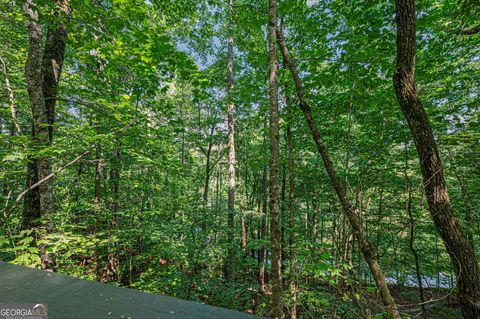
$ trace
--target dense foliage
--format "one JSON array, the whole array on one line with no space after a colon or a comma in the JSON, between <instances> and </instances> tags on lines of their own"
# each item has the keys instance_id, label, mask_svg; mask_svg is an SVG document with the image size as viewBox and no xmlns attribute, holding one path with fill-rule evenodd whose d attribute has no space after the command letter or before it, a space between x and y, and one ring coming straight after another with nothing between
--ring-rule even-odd
<instances>
[{"instance_id":1,"label":"dense foliage","mask_svg":"<svg viewBox=\"0 0 480 319\"><path fill-rule=\"evenodd\" d=\"M235 1L230 8L228 0L170 0L134 1L130 0L68 1L72 13L56 14L60 1L26 1L37 11L44 36L52 25L65 24L68 34L58 90L52 143L42 144L32 137L32 111L26 83L25 66L29 52L28 17L22 1L0 0L0 81L0 203L3 208L0 235L0 259L20 265L42 268L41 253L51 255L53 271L142 290L265 315L271 311L269 212L267 208L269 163L267 1ZM308 100L335 167L355 207L389 283L395 286L394 295L402 315L415 317L420 312L417 275L421 273L430 318L458 318L459 310L451 293L455 288L455 276L449 256L428 211L417 154L408 125L399 108L392 82L396 56L395 2L391 1L283 0L278 2L279 25L298 67ZM382 314L374 282L333 189L300 110L291 76L279 53L280 167L283 299L286 316L295 302L299 318L366 318ZM417 89L427 111L441 157L453 211L476 251L480 251L480 106L479 101L480 33L473 32L480 22L480 9L475 0L426 0L417 3ZM22 227L28 163L39 157L51 159L53 175L53 210L30 227ZM230 100L235 106L235 205L233 230L228 226L229 156L227 106ZM289 204L290 183L287 126L291 129L293 143L295 240L290 243ZM233 91L227 96L227 37L233 37ZM234 253L234 280L226 280L226 262ZM292 248L296 262L295 272L290 268ZM288 115L286 97L291 98L292 114Z\"/></svg>"}]
</instances>

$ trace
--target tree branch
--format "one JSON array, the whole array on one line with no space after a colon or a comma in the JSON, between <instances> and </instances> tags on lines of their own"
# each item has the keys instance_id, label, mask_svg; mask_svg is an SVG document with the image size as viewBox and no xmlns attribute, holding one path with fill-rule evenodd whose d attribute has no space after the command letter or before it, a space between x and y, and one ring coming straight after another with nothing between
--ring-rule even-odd
<instances>
[{"instance_id":1,"label":"tree branch","mask_svg":"<svg viewBox=\"0 0 480 319\"><path fill-rule=\"evenodd\" d=\"M16 117L16 113L14 103L14 94L12 89L10 83L7 72L5 63L1 56L0 57L0 62L2 65L2 70L5 78L5 82L7 90L9 94L9 104L13 122L16 130L17 135L21 135L21 129L18 122Z\"/></svg>"},{"instance_id":2,"label":"tree branch","mask_svg":"<svg viewBox=\"0 0 480 319\"><path fill-rule=\"evenodd\" d=\"M463 28L459 30L456 31L457 34L468 35L473 35L479 33L480 33L480 24L477 25L469 28Z\"/></svg>"},{"instance_id":3,"label":"tree branch","mask_svg":"<svg viewBox=\"0 0 480 319\"><path fill-rule=\"evenodd\" d=\"M4 219L0 222L0 226L4 224L7 220L12 211L17 207L17 205L29 192L38 187L55 176L69 167L78 161L87 154L94 148L96 144L92 144L91 146L74 159L55 171L45 177L29 187L19 194L16 199L12 206L8 209L4 208Z\"/></svg>"},{"instance_id":4,"label":"tree branch","mask_svg":"<svg viewBox=\"0 0 480 319\"><path fill-rule=\"evenodd\" d=\"M12 206L8 209L6 207L1 210L3 212L4 218L0 222L0 226L6 223L10 214L14 211L18 204L25 196L27 194L34 189L38 187L49 180L69 167L77 162L86 155L90 153L90 151L97 145L95 143L90 145L90 146L74 159L58 169L37 182L26 189L18 195L15 201ZM138 121L135 121L111 133L112 134L118 134L136 123Z\"/></svg>"}]
</instances>

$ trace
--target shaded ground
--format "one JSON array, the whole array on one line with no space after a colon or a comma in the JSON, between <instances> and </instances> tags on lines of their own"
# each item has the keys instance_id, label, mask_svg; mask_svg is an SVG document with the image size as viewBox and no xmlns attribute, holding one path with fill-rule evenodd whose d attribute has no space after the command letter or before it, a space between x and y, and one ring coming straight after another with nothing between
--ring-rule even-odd
<instances>
[{"instance_id":1,"label":"shaded ground","mask_svg":"<svg viewBox=\"0 0 480 319\"><path fill-rule=\"evenodd\" d=\"M445 289L428 288L430 289L424 289L426 304L426 308L429 319L456 319L461 318L461 310L454 291ZM391 286L390 289L395 300L399 306L401 311L410 315L415 318L421 318L420 312L418 288L410 287Z\"/></svg>"}]
</instances>

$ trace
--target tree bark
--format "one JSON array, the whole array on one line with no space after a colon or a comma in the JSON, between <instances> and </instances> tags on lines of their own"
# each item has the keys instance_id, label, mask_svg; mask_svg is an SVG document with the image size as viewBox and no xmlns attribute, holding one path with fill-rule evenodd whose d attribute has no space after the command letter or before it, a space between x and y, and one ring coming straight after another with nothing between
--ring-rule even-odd
<instances>
[{"instance_id":1,"label":"tree bark","mask_svg":"<svg viewBox=\"0 0 480 319\"><path fill-rule=\"evenodd\" d=\"M1 56L0 58L0 62L2 66L2 70L4 75L5 83L8 93L9 101L9 105L14 129L11 130L12 134L12 136L17 136L21 134L21 129L18 122L17 117L17 113L15 109L14 94L10 83L6 65Z\"/></svg>"},{"instance_id":2,"label":"tree bark","mask_svg":"<svg viewBox=\"0 0 480 319\"><path fill-rule=\"evenodd\" d=\"M100 208L100 200L101 184L102 162L101 154L102 152L101 146L99 141L98 140L95 144L95 170L94 189L94 193L93 204L96 209ZM97 130L97 135L101 135L101 127L100 118L98 118L96 132Z\"/></svg>"},{"instance_id":3,"label":"tree bark","mask_svg":"<svg viewBox=\"0 0 480 319\"><path fill-rule=\"evenodd\" d=\"M237 178L239 185L239 203L241 214L241 244L242 250L244 257L246 257L247 235L247 227L245 207L244 205L243 198L244 191L243 186L241 182L241 174L242 170L241 169L242 155L240 146L242 145L240 135L240 131L241 133L240 127L237 126L237 137L236 139L238 144L237 151L237 157L239 160L237 164Z\"/></svg>"},{"instance_id":4,"label":"tree bark","mask_svg":"<svg viewBox=\"0 0 480 319\"><path fill-rule=\"evenodd\" d=\"M457 278L457 284L458 298L461 305L464 318L480 318L480 271L471 243L460 227L456 218L453 213L445 183L442 165L435 139L424 108L417 93L414 79L416 46L416 28L415 5L414 0L396 0L397 16L397 64L393 79L394 86L400 107L409 125L419 158L425 193L431 214L434 222L444 243L452 261Z\"/></svg>"},{"instance_id":5,"label":"tree bark","mask_svg":"<svg viewBox=\"0 0 480 319\"><path fill-rule=\"evenodd\" d=\"M67 36L65 23L54 23L48 28L45 47L43 47L42 30L37 13L34 8L35 4L33 0L27 0L24 6L24 10L28 17L29 51L25 69L29 98L32 110L32 138L40 148L47 147L52 143L57 91L65 50L65 43ZM53 199L53 179L49 179L24 197L24 207L22 219L22 228L27 229L35 226L35 220L50 213L52 209ZM52 161L48 156L32 157L27 167L27 188L50 175L52 171ZM55 15L63 13L70 15L69 3L65 1L56 3ZM47 227L51 230L53 226L50 221Z\"/></svg>"},{"instance_id":6,"label":"tree bark","mask_svg":"<svg viewBox=\"0 0 480 319\"><path fill-rule=\"evenodd\" d=\"M267 185L268 183L267 176L267 119L268 121L267 113L265 113L264 116L263 149L264 157L262 180L262 219L260 229L260 240L266 240L267 216L268 215L267 208L268 202ZM259 263L259 282L261 286L262 291L266 290L265 289L265 248L263 242L258 253Z\"/></svg>"},{"instance_id":7,"label":"tree bark","mask_svg":"<svg viewBox=\"0 0 480 319\"><path fill-rule=\"evenodd\" d=\"M270 140L270 192L269 200L270 222L270 235L272 254L272 296L273 300L272 311L272 318L283 318L283 313L281 296L282 292L281 267L281 242L280 205L280 167L279 158L280 154L279 145L279 125L278 102L278 59L276 42L277 22L277 0L269 0L268 27L269 68L269 90Z\"/></svg>"},{"instance_id":8,"label":"tree bark","mask_svg":"<svg viewBox=\"0 0 480 319\"><path fill-rule=\"evenodd\" d=\"M94 193L93 204L96 209L100 209L101 184L102 166L102 148L99 140L98 142L97 140L95 148L95 168L94 189ZM98 54L98 50L95 51L95 53L91 53L96 59L97 64L96 69L96 75L100 80L101 72L103 69L102 62L102 58ZM102 131L102 120L100 115L97 115L96 120L96 131L97 135L100 135ZM100 15L97 19L97 30L99 33L103 33L102 21ZM92 0L93 4L98 7L101 5L99 0ZM94 39L99 42L99 36L94 34ZM102 91L98 88L96 88L100 96Z\"/></svg>"},{"instance_id":9,"label":"tree bark","mask_svg":"<svg viewBox=\"0 0 480 319\"><path fill-rule=\"evenodd\" d=\"M312 244L311 250L312 256L312 260L315 260L316 252L316 247L315 247L317 236L317 214L318 210L316 202L312 202L313 210L313 211L310 224L311 224L311 246Z\"/></svg>"},{"instance_id":10,"label":"tree bark","mask_svg":"<svg viewBox=\"0 0 480 319\"><path fill-rule=\"evenodd\" d=\"M38 19L38 13L34 10L35 3L31 0L27 0L24 6L24 10L28 16L28 32L29 40L28 57L26 62L25 71L29 98L32 111L32 138L37 146L41 148L47 147L50 143L48 128L48 120L43 91L44 81L42 65L43 57L43 51L42 28ZM48 182L43 183L25 196L22 226L23 230L35 226L34 220L49 213L51 209L52 191L51 178ZM50 174L51 170L51 159L46 156L31 158L27 168L27 188L33 185L37 182Z\"/></svg>"},{"instance_id":11,"label":"tree bark","mask_svg":"<svg viewBox=\"0 0 480 319\"><path fill-rule=\"evenodd\" d=\"M58 86L64 60L67 36L67 29L65 23L59 23L48 28L47 33L44 53L43 58L43 76L44 78L43 89L48 121L48 129L50 142L53 138L55 117L55 110L58 92ZM70 15L70 5L68 0L55 0L57 11L55 12L56 18L64 19L66 17L58 17L63 14L67 17Z\"/></svg>"},{"instance_id":12,"label":"tree bark","mask_svg":"<svg viewBox=\"0 0 480 319\"><path fill-rule=\"evenodd\" d=\"M311 113L311 109L304 95L302 84L295 64L287 48L282 34L277 32L278 42L284 58L289 67L294 80L295 85L300 108L303 113L311 132L318 151L323 159L324 165L329 176L333 187L352 228L354 234L360 246L363 255L375 280L380 296L385 307L385 311L394 318L400 318L399 312L387 285L385 278L376 258L373 245L369 242L365 232L364 227L358 214L352 206L346 195L344 187L334 167L325 144L322 139L314 119Z\"/></svg>"},{"instance_id":13,"label":"tree bark","mask_svg":"<svg viewBox=\"0 0 480 319\"><path fill-rule=\"evenodd\" d=\"M61 172L78 161L86 155L90 153L91 149L93 149L94 145L92 145L73 160L50 174L37 182L31 185L21 193L18 196L13 204L10 208L5 207L2 211L4 212L4 219L0 222L0 226L3 226L6 222L9 216L15 209L20 201L25 198L26 195L31 192L40 187L44 183L53 178L53 177Z\"/></svg>"},{"instance_id":14,"label":"tree bark","mask_svg":"<svg viewBox=\"0 0 480 319\"><path fill-rule=\"evenodd\" d=\"M295 188L294 161L293 156L293 138L291 128L293 119L292 118L292 114L288 80L285 80L284 86L285 92L285 102L287 110L287 120L288 124L286 130L287 140L289 183L289 194L288 192L289 201L289 262L291 300L290 315L291 319L297 319L297 314L298 285L296 278L296 261L295 238L296 231L295 228L295 202L294 204Z\"/></svg>"},{"instance_id":15,"label":"tree bark","mask_svg":"<svg viewBox=\"0 0 480 319\"><path fill-rule=\"evenodd\" d=\"M229 164L228 215L228 229L227 233L228 241L228 248L226 270L226 277L228 281L233 281L235 265L235 259L233 245L234 247L234 230L235 208L235 153L234 130L234 119L235 107L233 99L233 43L232 28L231 21L229 26L228 47L227 76L228 117L228 128ZM229 18L233 19L233 0L229 0Z\"/></svg>"}]
</instances>

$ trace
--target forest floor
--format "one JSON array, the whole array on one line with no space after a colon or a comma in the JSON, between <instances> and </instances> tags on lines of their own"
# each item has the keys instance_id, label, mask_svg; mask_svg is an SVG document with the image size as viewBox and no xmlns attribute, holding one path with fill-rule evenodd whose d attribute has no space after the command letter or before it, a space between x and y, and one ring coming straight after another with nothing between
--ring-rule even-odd
<instances>
[{"instance_id":1,"label":"forest floor","mask_svg":"<svg viewBox=\"0 0 480 319\"><path fill-rule=\"evenodd\" d=\"M424 288L426 310L429 319L454 319L461 318L461 314L460 305L454 291L446 289L428 288ZM418 288L413 287L389 286L393 296L402 313L408 314L414 318L422 318L419 298Z\"/></svg>"}]
</instances>

